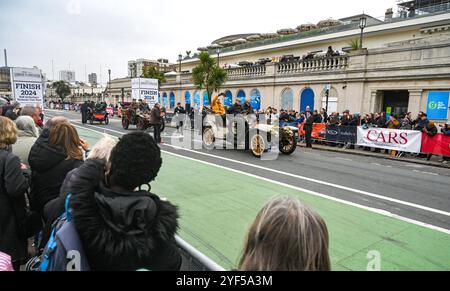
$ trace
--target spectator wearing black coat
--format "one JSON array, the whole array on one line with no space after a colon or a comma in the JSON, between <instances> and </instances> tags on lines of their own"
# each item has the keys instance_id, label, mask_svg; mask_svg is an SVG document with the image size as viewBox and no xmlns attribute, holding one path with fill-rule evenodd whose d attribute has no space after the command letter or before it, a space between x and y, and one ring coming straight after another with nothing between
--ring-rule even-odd
<instances>
[{"instance_id":1,"label":"spectator wearing black coat","mask_svg":"<svg viewBox=\"0 0 450 291\"><path fill-rule=\"evenodd\" d=\"M11 146L17 141L17 129L13 121L5 117L0 117L0 212L0 252L6 253L12 257L13 264L15 269L19 270L20 263L27 257L27 237L23 235L24 231L22 223L25 218L25 193L29 187L28 176L21 170L25 168L21 164L19 158L11 153Z\"/></svg>"},{"instance_id":2,"label":"spectator wearing black coat","mask_svg":"<svg viewBox=\"0 0 450 291\"><path fill-rule=\"evenodd\" d=\"M423 132L429 136L431 138L432 138L438 134L438 130L434 123L435 122L428 122L426 127L423 130ZM427 160L429 161L433 155L434 154L429 153L427 156Z\"/></svg>"},{"instance_id":3,"label":"spectator wearing black coat","mask_svg":"<svg viewBox=\"0 0 450 291\"><path fill-rule=\"evenodd\" d=\"M321 115L319 114L317 110L315 110L313 114L314 123L322 123L323 120Z\"/></svg>"},{"instance_id":4,"label":"spectator wearing black coat","mask_svg":"<svg viewBox=\"0 0 450 291\"><path fill-rule=\"evenodd\" d=\"M306 143L306 147L308 148L312 148L312 133L314 121L314 116L310 113L312 112L307 112L306 115L307 117L304 126Z\"/></svg>"},{"instance_id":5,"label":"spectator wearing black coat","mask_svg":"<svg viewBox=\"0 0 450 291\"><path fill-rule=\"evenodd\" d=\"M44 220L46 220L45 206L49 201L58 197L61 186L68 172L80 166L83 162L83 154L81 147L87 150L87 144L79 138L77 131L70 123L63 119L53 119L48 122L46 127L31 149L29 157L29 162L32 173L32 182L31 193L33 209L38 211Z\"/></svg>"},{"instance_id":6,"label":"spectator wearing black coat","mask_svg":"<svg viewBox=\"0 0 450 291\"><path fill-rule=\"evenodd\" d=\"M144 190L136 190L142 185L147 185L155 179L162 164L160 149L151 136L142 132L135 132L123 136L113 150L107 164L100 160L89 160L79 168L72 172L65 189L73 195L70 202L75 227L79 235L91 269L95 271L134 271L140 269L145 269L153 271L176 271L180 269L181 263L181 257L178 252L175 240L175 236L178 226L178 216L177 207L168 202L162 200L156 195Z\"/></svg>"},{"instance_id":7,"label":"spectator wearing black coat","mask_svg":"<svg viewBox=\"0 0 450 291\"><path fill-rule=\"evenodd\" d=\"M161 125L163 121L163 120L161 116L162 111L161 110L159 102L158 104L157 102L151 111L151 117L150 124L152 124L154 129L154 138L157 143L161 143L162 142L161 137Z\"/></svg>"},{"instance_id":8,"label":"spectator wearing black coat","mask_svg":"<svg viewBox=\"0 0 450 291\"><path fill-rule=\"evenodd\" d=\"M241 104L241 100L238 98L237 98L234 104L230 107L229 108L227 112L228 114L239 115L237 114L242 114L243 109Z\"/></svg>"}]
</instances>

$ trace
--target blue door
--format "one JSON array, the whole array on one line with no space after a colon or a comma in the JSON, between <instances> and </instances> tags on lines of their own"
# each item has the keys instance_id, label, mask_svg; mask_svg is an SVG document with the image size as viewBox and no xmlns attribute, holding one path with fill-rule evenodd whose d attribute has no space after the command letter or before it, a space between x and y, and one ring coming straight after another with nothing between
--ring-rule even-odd
<instances>
[{"instance_id":1,"label":"blue door","mask_svg":"<svg viewBox=\"0 0 450 291\"><path fill-rule=\"evenodd\" d=\"M224 100L224 106L232 106L233 100L232 101L233 97L231 91L227 91L226 94L226 96Z\"/></svg>"},{"instance_id":2,"label":"blue door","mask_svg":"<svg viewBox=\"0 0 450 291\"><path fill-rule=\"evenodd\" d=\"M254 89L251 93L251 105L254 110L260 110L261 108L261 95L259 91L260 90Z\"/></svg>"},{"instance_id":3,"label":"blue door","mask_svg":"<svg viewBox=\"0 0 450 291\"><path fill-rule=\"evenodd\" d=\"M246 99L246 95L244 91L242 90L240 90L237 95L237 98L240 99L242 104L245 103Z\"/></svg>"},{"instance_id":4,"label":"blue door","mask_svg":"<svg viewBox=\"0 0 450 291\"><path fill-rule=\"evenodd\" d=\"M168 101L167 103L168 99L167 101L168 97L167 99L167 93L164 92L163 95L163 107L167 107Z\"/></svg>"},{"instance_id":5,"label":"blue door","mask_svg":"<svg viewBox=\"0 0 450 291\"><path fill-rule=\"evenodd\" d=\"M170 108L174 108L175 106L175 95L172 91L172 93L170 93Z\"/></svg>"},{"instance_id":6,"label":"blue door","mask_svg":"<svg viewBox=\"0 0 450 291\"><path fill-rule=\"evenodd\" d=\"M203 106L208 106L210 105L208 96L208 92L205 91L203 95Z\"/></svg>"},{"instance_id":7,"label":"blue door","mask_svg":"<svg viewBox=\"0 0 450 291\"><path fill-rule=\"evenodd\" d=\"M312 89L309 88L302 91L301 98L300 111L304 113L309 105L310 110L313 111L314 111L314 93Z\"/></svg>"}]
</instances>

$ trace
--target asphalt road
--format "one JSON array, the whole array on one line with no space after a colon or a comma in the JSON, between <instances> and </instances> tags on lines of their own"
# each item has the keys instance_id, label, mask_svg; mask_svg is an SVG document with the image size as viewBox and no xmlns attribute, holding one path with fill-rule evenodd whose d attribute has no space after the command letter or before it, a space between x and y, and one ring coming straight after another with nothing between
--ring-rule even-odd
<instances>
[{"instance_id":1,"label":"asphalt road","mask_svg":"<svg viewBox=\"0 0 450 291\"><path fill-rule=\"evenodd\" d=\"M232 150L216 150L212 151L179 149L172 145L174 129L168 128L163 134L163 139L166 143L161 147L165 151L248 173L273 181L315 192L363 207L384 211L395 217L442 231L450 234L450 173L449 169L363 156L321 151L299 148L292 156L280 156L274 161L264 161L254 158L249 152ZM46 110L47 117L56 116L64 116L70 119L74 125L96 131L116 136L135 130L132 126L128 131L122 129L121 122L118 118L111 118L110 125L82 125L80 113Z\"/></svg>"}]
</instances>

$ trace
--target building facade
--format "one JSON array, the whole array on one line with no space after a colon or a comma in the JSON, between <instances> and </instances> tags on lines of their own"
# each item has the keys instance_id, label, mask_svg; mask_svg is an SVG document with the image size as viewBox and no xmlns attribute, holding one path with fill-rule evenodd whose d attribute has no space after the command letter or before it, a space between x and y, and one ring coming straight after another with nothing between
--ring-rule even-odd
<instances>
[{"instance_id":1,"label":"building facade","mask_svg":"<svg viewBox=\"0 0 450 291\"><path fill-rule=\"evenodd\" d=\"M341 112L347 109L354 113L362 114L382 111L397 114L408 112L416 113L427 110L429 92L439 91L450 92L450 9L444 9L435 13L415 14L409 17L390 17L385 21L373 22L364 29L364 49L349 50L349 43L360 36L358 24L351 21L347 24L327 29L320 29L290 36L227 47L221 49L220 66L227 66L244 61L256 62L261 59L276 60L268 63L228 69L228 80L221 90L226 93L225 104L229 104L237 98L249 98L258 110L273 106L280 109L292 109L303 111L308 107L319 110L326 107L326 93L328 88L328 112ZM181 74L167 78L167 82L161 86L162 102L169 108L178 102L183 102L187 107L209 105L204 90L199 90L192 82L192 69L199 64L199 59L195 56L183 60ZM325 54L329 46L348 53L330 57ZM301 56L286 62L276 61L286 55ZM301 58L311 52L322 52L311 58ZM210 51L211 56L215 56L215 51Z\"/></svg>"},{"instance_id":2,"label":"building facade","mask_svg":"<svg viewBox=\"0 0 450 291\"><path fill-rule=\"evenodd\" d=\"M96 73L92 73L88 75L88 81L91 85L95 85L94 86L98 84L97 74Z\"/></svg>"},{"instance_id":3,"label":"building facade","mask_svg":"<svg viewBox=\"0 0 450 291\"><path fill-rule=\"evenodd\" d=\"M76 80L75 75L75 71L65 70L63 70L59 72L59 78L62 82L63 81L70 83L74 83Z\"/></svg>"},{"instance_id":4,"label":"building facade","mask_svg":"<svg viewBox=\"0 0 450 291\"><path fill-rule=\"evenodd\" d=\"M137 78L141 77L144 71L144 68L149 67L155 67L161 72L165 73L176 70L176 65L169 63L169 60L167 59L150 60L146 59L139 59L135 61L129 61L128 64L128 78Z\"/></svg>"}]
</instances>

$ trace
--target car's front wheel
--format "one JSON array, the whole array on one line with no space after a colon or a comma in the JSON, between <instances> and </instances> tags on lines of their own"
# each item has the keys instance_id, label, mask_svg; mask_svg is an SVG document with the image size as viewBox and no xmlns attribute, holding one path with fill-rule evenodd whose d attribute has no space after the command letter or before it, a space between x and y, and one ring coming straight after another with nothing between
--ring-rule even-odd
<instances>
[{"instance_id":1,"label":"car's front wheel","mask_svg":"<svg viewBox=\"0 0 450 291\"><path fill-rule=\"evenodd\" d=\"M256 134L251 138L250 143L250 150L253 156L258 157L256 158L261 158L264 153L264 152L266 149L266 143L263 136L260 134Z\"/></svg>"},{"instance_id":2,"label":"car's front wheel","mask_svg":"<svg viewBox=\"0 0 450 291\"><path fill-rule=\"evenodd\" d=\"M203 130L202 137L203 147L206 149L210 150L214 149L215 145L215 138L213 129L210 127L205 127Z\"/></svg>"}]
</instances>

